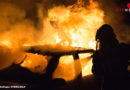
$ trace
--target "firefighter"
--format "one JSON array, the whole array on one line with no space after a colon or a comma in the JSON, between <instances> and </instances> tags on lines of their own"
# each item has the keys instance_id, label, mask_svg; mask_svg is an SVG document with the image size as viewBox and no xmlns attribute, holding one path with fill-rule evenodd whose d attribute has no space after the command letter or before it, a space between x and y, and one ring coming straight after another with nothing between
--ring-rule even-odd
<instances>
[{"instance_id":1,"label":"firefighter","mask_svg":"<svg viewBox=\"0 0 130 90\"><path fill-rule=\"evenodd\" d=\"M106 24L105 24L99 28L96 34L97 45L97 49L98 49L93 56L93 64L92 71L97 80L101 82L102 86L101 85L102 90L128 90L127 82L128 78L128 71L127 69L128 65L128 61L130 58L130 56L128 52L130 51L130 45L122 44L119 43L114 32L112 27L110 25Z\"/></svg>"}]
</instances>

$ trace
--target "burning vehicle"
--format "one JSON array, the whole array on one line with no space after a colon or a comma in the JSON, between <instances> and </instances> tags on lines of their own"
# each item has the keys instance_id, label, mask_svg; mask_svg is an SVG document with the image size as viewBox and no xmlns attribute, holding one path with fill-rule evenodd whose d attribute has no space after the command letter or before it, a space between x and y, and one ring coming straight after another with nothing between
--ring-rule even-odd
<instances>
[{"instance_id":1,"label":"burning vehicle","mask_svg":"<svg viewBox=\"0 0 130 90\"><path fill-rule=\"evenodd\" d=\"M95 36L98 28L105 23L104 16L104 11L100 7L100 3L96 1L90 0L87 1L83 0L76 0L74 4L68 5L56 5L48 7L44 4L44 9L42 4L38 3L34 5L37 9L35 13L29 13L29 7L26 12L24 9L25 7L17 8L18 6L14 4L6 3L0 3L0 8L6 6L4 10L0 10L1 14L3 18L2 19L0 15L0 20L3 20L3 25L0 26L0 30L4 30L0 34L0 53L1 59L0 70L0 80L8 80L12 82L17 82L24 85L29 85L33 86L40 84L36 88L43 84L41 84L40 80L44 82L42 82L46 86L45 82L50 81L46 78L48 77L54 80L53 85L56 81L55 80L64 84L74 80L83 79L84 77L92 75L91 68L92 70L92 56L96 49L96 45ZM31 16L35 15L36 13L36 18L32 18ZM47 0L43 0L43 3L47 3ZM10 13L14 11L16 13ZM34 19L35 23L32 22ZM63 79L61 81L58 79Z\"/></svg>"},{"instance_id":2,"label":"burning vehicle","mask_svg":"<svg viewBox=\"0 0 130 90\"><path fill-rule=\"evenodd\" d=\"M42 21L43 23L43 30L39 31L40 35L41 36L34 36L38 38L37 39L36 41L34 37L34 41L31 37L28 38L28 36L31 36L33 37L33 33L37 33L35 31L31 31L35 28L29 28L30 30L29 34L26 31L20 32L18 30L21 26L23 29L29 26L19 24L18 27L16 26L13 27L14 31L16 30L16 36L12 34L9 38L5 39L4 36L6 35L10 35L10 33L14 33L12 31L4 34L2 35L1 44L6 46L9 48L15 48L13 49L17 51L18 51L19 53L23 46L35 46L40 45L47 50L52 51L62 50L67 50L72 49L69 47L80 47L90 49L95 49L96 47L95 35L97 28L99 28L104 22L103 18L104 14L102 10L99 8L98 3L91 0L87 3L90 3L86 6L84 1L80 0L78 0L74 5L70 5L66 7L64 6L57 6L48 10L48 16ZM81 72L79 69L75 76L74 71L75 73L74 65L74 61L71 55L69 56L65 56L60 58L58 66L59 68L57 68L54 74L54 77L63 77L66 81L72 80ZM31 54L27 53L27 57L21 65L23 67L25 67L34 72L40 72L44 70L47 65L47 61L45 56L41 56L36 54ZM90 59L90 62L86 61L85 65L85 60L79 61L81 60L77 61L76 62L76 63L81 62L82 70L82 75L85 76L91 74L91 69L92 63ZM64 75L62 71L68 70L69 69L70 71L70 75ZM42 9L39 4L39 10L38 12L39 18L42 17L41 11ZM83 58L91 55L89 54L82 54L78 57ZM59 71L60 67L64 70ZM28 35L23 35L27 33ZM19 35L17 38L15 37ZM60 74L57 72L61 72ZM23 33L22 34L22 35L19 34Z\"/></svg>"}]
</instances>

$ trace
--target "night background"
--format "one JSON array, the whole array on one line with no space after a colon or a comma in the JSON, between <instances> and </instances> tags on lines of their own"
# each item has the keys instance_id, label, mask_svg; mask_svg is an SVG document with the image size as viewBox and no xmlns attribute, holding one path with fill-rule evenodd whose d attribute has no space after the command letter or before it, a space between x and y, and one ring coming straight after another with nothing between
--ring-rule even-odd
<instances>
[{"instance_id":1,"label":"night background","mask_svg":"<svg viewBox=\"0 0 130 90\"><path fill-rule=\"evenodd\" d=\"M11 63L19 64L23 60L25 60L24 64L20 64L27 68L26 69L19 69L22 68L16 65L17 70L15 71L19 74L17 71L23 71L21 75L27 74L25 78L24 77L25 81L21 79L23 81L19 82L18 82L14 80L14 82L6 80L7 81L1 80L0 81L0 85L21 85L29 87L29 90L33 88L41 87L41 86L43 82L39 82L40 78L42 80L43 78L41 74L45 73L47 64L50 57L48 57L40 55L36 56L38 54L28 54L27 52L27 58L24 51L24 54L23 51L23 46L44 45L43 43L46 43L44 49L40 50L47 51L52 51L65 50L67 49L60 46L63 44L68 44L75 47L91 48L92 47L87 47L88 44L90 39L94 40L95 38L94 33L95 35L95 29L99 28L102 24L110 24L113 28L116 35L120 43L124 43L130 45L130 8L128 12L122 11L120 10L128 8L128 3L130 6L130 1L128 0L93 0L93 1L98 3L98 7L95 8L100 11L98 16L96 17L100 17L99 21L95 22L94 26L88 26L91 24L89 24L85 26L84 20L80 17L79 18L80 14L76 14L73 8L75 8L74 4L78 1L76 0L0 0L0 71L1 69L0 74L7 71L7 75L8 74L8 70L4 68L6 68L14 64ZM56 71L54 77L62 77L70 84L67 86L58 88L59 90L63 89L64 90L75 90L75 86L79 85L80 86L76 89L95 90L95 88L98 88L97 83L93 81L93 76L89 75L92 63L86 64L89 66L89 70L87 72L88 78L87 76L78 82L79 78L75 78L73 74L71 73L75 71L69 66L73 63L72 62L66 61L58 66L57 73ZM88 41L83 39L84 43L86 41L88 42L82 45L77 44L78 42L77 43L73 45L73 42L75 39L71 41L71 38L68 36L72 34L75 32L69 32L71 33L67 35L68 30L66 29L70 29L77 24L78 24L77 26L78 28L78 25L83 24L84 28L89 27L90 27L89 30L94 29L91 33L85 32L89 35L87 36L86 37L84 34L86 33L78 32L84 35L83 36L81 39L88 37L89 37ZM55 9L59 14L63 15L65 11L70 10L71 12L70 5L72 9L72 19L69 18L69 20L65 22L61 23L59 23L62 16L56 17L52 18L50 17L51 13L50 12L51 10L58 16L58 14L56 14ZM86 6L88 10L88 14L87 19L91 14L91 8L87 6L91 5L90 4L89 0L82 0L85 4L84 4L86 9ZM54 40L56 35L60 35L56 39L56 43L52 41ZM51 46L47 45L47 47L46 44L55 44L58 46ZM91 59L89 57L89 61L82 60L82 62L88 63ZM76 72L77 77L81 72L80 70ZM33 84L29 85L32 78L34 78L34 80L32 80ZM62 13L58 12L62 9L60 9L59 8L63 8L63 12ZM33 63L32 66L27 63ZM78 59L75 63L79 63ZM40 75L36 73L40 71ZM81 66L84 66L85 68L85 63ZM15 67L12 69L11 70L15 70ZM28 76L30 76L29 80L28 81ZM68 74L66 74L66 71L68 71ZM82 86L80 83L82 80ZM76 16L73 17L73 15L78 15ZM49 19L51 21L46 21ZM66 30L61 30L62 28ZM66 50L72 50L70 49L66 48L68 49ZM61 83L65 83L61 81L60 84ZM78 39L78 36L75 38ZM19 79L21 76L18 76ZM61 26L59 25L63 25L63 27ZM78 35L80 34L76 34L74 35ZM68 67L67 69L64 67ZM54 84L56 85L60 83ZM86 85L87 85L87 89L86 89ZM77 33L78 31L75 30ZM28 61L31 60L32 58L32 61ZM93 46L92 49L94 49ZM103 17L102 15L103 12ZM90 33L90 38L89 36ZM80 43L80 38L79 40ZM71 42L66 42L69 41ZM60 43L61 45L58 44ZM130 66L129 69L130 71ZM12 76L14 75L13 73ZM73 76L68 76L71 75ZM34 81L36 80L37 82ZM10 68L9 71L10 72Z\"/></svg>"}]
</instances>

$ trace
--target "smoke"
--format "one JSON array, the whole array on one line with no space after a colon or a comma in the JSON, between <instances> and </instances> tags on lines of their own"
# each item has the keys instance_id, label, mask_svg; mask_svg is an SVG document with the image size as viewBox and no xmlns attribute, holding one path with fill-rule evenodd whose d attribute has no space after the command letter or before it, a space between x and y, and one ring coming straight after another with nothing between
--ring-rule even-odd
<instances>
[{"instance_id":1,"label":"smoke","mask_svg":"<svg viewBox=\"0 0 130 90\"><path fill-rule=\"evenodd\" d=\"M61 5L63 4L68 5L73 3L77 0L68 1L70 0L55 0L57 1L51 0L18 0L20 1L14 0L0 0L0 33L0 39L1 41L6 38L10 38L11 40L11 42L19 42L17 43L13 43L13 45L16 44L20 45L24 44L28 42L32 42L32 43L37 41L37 40L40 36L39 32L40 33L42 32L40 32L43 28L43 22L42 22L45 17L47 17L48 13L48 9L53 7L57 5Z\"/></svg>"},{"instance_id":2,"label":"smoke","mask_svg":"<svg viewBox=\"0 0 130 90\"><path fill-rule=\"evenodd\" d=\"M45 35L48 35L44 37L48 37L50 35L49 39L53 38L47 30L47 33L44 29L48 30L49 27L44 25L46 23L45 20L48 15L48 10L56 6L62 7L62 10L68 6L74 4L77 0L30 0L0 0L0 45L6 45L9 47L4 46L0 46L0 69L2 69L10 65L14 62L16 63L21 61L24 57L25 55L26 54L21 51L21 47L24 45L28 45L29 44L33 45L35 44L39 44L38 40L47 39L43 37L42 36L43 31ZM123 1L113 0L94 0L97 1L100 5L101 9L104 11L105 15L104 19L106 24L107 23L109 24L113 27L116 34L120 42L124 42L130 44L130 39L129 34L130 36L129 24L126 23L127 14L118 12L116 12L116 8L119 7L124 7L125 3L120 3ZM45 57L41 57L30 55L29 59L32 59L32 64L33 62L37 65L32 65L29 67L34 68L36 67L34 66L38 66L40 65L40 68L39 70L42 71L43 69L41 66L46 66L47 64L47 60L46 62ZM50 22L48 22L52 25L53 25L56 29L55 24L52 20L51 24ZM87 5L89 0L85 0L86 5ZM63 35L60 31L61 34L60 35L61 37L65 35L63 32ZM68 24L68 26L72 27L72 26ZM63 16L64 13L60 14ZM70 20L72 22L76 22L71 20ZM74 19L77 20L77 17ZM33 59L31 58L36 57ZM85 33L84 36L86 36ZM45 59L44 60L44 61L41 60ZM37 60L38 62L35 61ZM27 63L29 62L24 62Z\"/></svg>"},{"instance_id":3,"label":"smoke","mask_svg":"<svg viewBox=\"0 0 130 90\"><path fill-rule=\"evenodd\" d=\"M27 40L31 40L30 39L35 37L35 35L34 34L37 29L36 28L35 26L34 28L34 23L29 19L25 18L26 16L26 12L23 10L19 8L15 5L8 3L0 3L0 13L1 11L0 16L0 39L1 41L5 39L14 42L13 46L14 44L18 44L19 43L19 45L27 41ZM17 41L18 43L16 43Z\"/></svg>"},{"instance_id":4,"label":"smoke","mask_svg":"<svg viewBox=\"0 0 130 90\"><path fill-rule=\"evenodd\" d=\"M48 15L48 9L49 9L58 5L64 5L66 6L74 4L77 0L32 0L0 0L0 33L2 33L6 31L12 31L17 32L12 28L18 25L17 24L22 27L26 27L23 29L17 31L19 31L25 32L31 29L27 29L30 27L35 34L34 30L35 31L41 31L39 30L43 27L42 25L42 21L40 21ZM129 43L130 40L129 33L130 35L129 24L126 23L127 17L128 19L128 14L119 12L116 12L116 8L122 8L126 7L126 5L127 1L121 0L95 0L98 1L101 7L101 9L103 9L105 13L105 18L104 16L105 23L111 24L113 27L116 33L118 38L120 41L121 42ZM88 3L88 0L83 0L87 3ZM36 38L36 34L32 37ZM41 15L37 14L41 12L42 13ZM41 9L40 11L38 10ZM28 36L30 35L25 35ZM10 32L12 33L14 32Z\"/></svg>"},{"instance_id":5,"label":"smoke","mask_svg":"<svg viewBox=\"0 0 130 90\"><path fill-rule=\"evenodd\" d=\"M1 45L5 45L9 47L8 48L4 46L0 46L0 69L4 68L10 65L16 60L17 55L20 56L21 56L20 52L19 50L22 45L26 43L35 41L35 39L37 36L38 35L34 34L38 32L37 26L36 28L35 23L33 23L33 20L29 18L27 18L27 14L26 9L19 8L21 7L17 5L9 2L4 1L0 1L0 13L1 11L0 16L0 43ZM18 57L17 60L19 60ZM17 51L16 49L17 47ZM12 48L14 49L11 49Z\"/></svg>"},{"instance_id":6,"label":"smoke","mask_svg":"<svg viewBox=\"0 0 130 90\"><path fill-rule=\"evenodd\" d=\"M10 65L14 62L16 62L16 58L19 63L23 58L25 54L21 51L21 47L24 45L28 45L28 43L32 44L33 46L34 42L36 44L39 39L44 39L42 38L41 37L41 33L43 29L43 19L47 17L48 13L48 9L49 9L57 5L63 5L63 4L67 6L68 5L72 4L77 0L54 0L32 0L0 0L0 47L1 45L0 50L1 59L0 57L0 69L4 68ZM16 57L18 56L19 58ZM6 46L3 46L4 45ZM41 62L41 59L40 60Z\"/></svg>"},{"instance_id":7,"label":"smoke","mask_svg":"<svg viewBox=\"0 0 130 90\"><path fill-rule=\"evenodd\" d=\"M101 8L104 12L105 16L104 18L105 22L109 24L113 27L115 32L117 36L117 38L121 44L122 43L130 44L130 39L129 34L130 36L129 24L130 26L129 17L129 13L121 12L117 12L116 9L119 8L126 8L126 6L128 2L127 0L104 0L106 1L102 0L97 0L100 4Z\"/></svg>"},{"instance_id":8,"label":"smoke","mask_svg":"<svg viewBox=\"0 0 130 90\"><path fill-rule=\"evenodd\" d=\"M15 63L20 63L23 58L26 57L23 55L25 54L16 50L13 50L5 46L0 46L0 69L1 69L5 68L9 66L13 63L14 63L15 60Z\"/></svg>"}]
</instances>

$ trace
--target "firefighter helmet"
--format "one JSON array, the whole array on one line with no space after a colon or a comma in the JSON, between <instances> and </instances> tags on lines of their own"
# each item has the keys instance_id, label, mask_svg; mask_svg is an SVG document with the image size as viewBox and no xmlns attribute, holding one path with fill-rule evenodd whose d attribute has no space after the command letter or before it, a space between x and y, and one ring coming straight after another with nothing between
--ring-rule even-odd
<instances>
[{"instance_id":1,"label":"firefighter helmet","mask_svg":"<svg viewBox=\"0 0 130 90\"><path fill-rule=\"evenodd\" d=\"M102 25L97 31L96 36L96 40L99 39L100 41L104 41L109 40L113 38L116 38L116 36L114 32L112 27L110 25L106 24Z\"/></svg>"}]
</instances>

